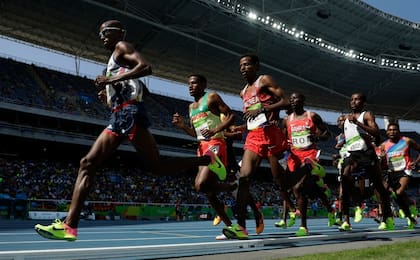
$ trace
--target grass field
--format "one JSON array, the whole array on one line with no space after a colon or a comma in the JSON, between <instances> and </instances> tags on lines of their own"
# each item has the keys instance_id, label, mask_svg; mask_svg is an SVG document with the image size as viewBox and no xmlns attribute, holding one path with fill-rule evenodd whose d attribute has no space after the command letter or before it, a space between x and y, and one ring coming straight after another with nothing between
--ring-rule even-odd
<instances>
[{"instance_id":1,"label":"grass field","mask_svg":"<svg viewBox=\"0 0 420 260\"><path fill-rule=\"evenodd\" d=\"M370 259L382 259L380 260L396 259L400 260L401 259L407 260L412 259L420 259L420 241L411 241L409 242L399 242L388 245L385 245L357 250L348 250L336 252L328 253L324 253L312 254L299 257L292 257L286 259L311 260L334 260L341 259L339 260Z\"/></svg>"}]
</instances>

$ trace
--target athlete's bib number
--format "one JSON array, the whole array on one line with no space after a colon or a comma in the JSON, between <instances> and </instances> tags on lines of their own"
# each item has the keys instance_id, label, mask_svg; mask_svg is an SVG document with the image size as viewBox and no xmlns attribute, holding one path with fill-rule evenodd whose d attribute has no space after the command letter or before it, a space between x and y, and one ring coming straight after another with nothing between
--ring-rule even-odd
<instances>
[{"instance_id":1,"label":"athlete's bib number","mask_svg":"<svg viewBox=\"0 0 420 260\"><path fill-rule=\"evenodd\" d=\"M264 113L261 113L253 119L248 119L247 124L247 129L249 130L253 130L259 127L268 121Z\"/></svg>"},{"instance_id":2,"label":"athlete's bib number","mask_svg":"<svg viewBox=\"0 0 420 260\"><path fill-rule=\"evenodd\" d=\"M390 158L389 163L390 161L389 167L390 165L391 170L396 171L401 171L405 169L406 167L406 162L403 156L397 156L399 157L394 157Z\"/></svg>"}]
</instances>

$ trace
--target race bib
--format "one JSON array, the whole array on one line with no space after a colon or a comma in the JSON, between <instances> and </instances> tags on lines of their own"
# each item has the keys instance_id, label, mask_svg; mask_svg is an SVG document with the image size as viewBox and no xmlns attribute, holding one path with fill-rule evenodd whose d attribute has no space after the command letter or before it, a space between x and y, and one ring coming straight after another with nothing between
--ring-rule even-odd
<instances>
[{"instance_id":1,"label":"race bib","mask_svg":"<svg viewBox=\"0 0 420 260\"><path fill-rule=\"evenodd\" d=\"M267 119L265 113L260 113L259 115L252 119L248 119L247 124L247 129L249 130L253 130L263 125L267 122Z\"/></svg>"},{"instance_id":2,"label":"race bib","mask_svg":"<svg viewBox=\"0 0 420 260\"><path fill-rule=\"evenodd\" d=\"M406 162L404 156L394 156L396 157L391 157L389 160L389 168L394 171L404 171L402 170L406 169Z\"/></svg>"},{"instance_id":3,"label":"race bib","mask_svg":"<svg viewBox=\"0 0 420 260\"><path fill-rule=\"evenodd\" d=\"M203 122L199 125L194 127L196 128L195 129L198 141L199 140L203 140L207 139L202 135L202 130L208 130L209 128L209 127L207 122Z\"/></svg>"},{"instance_id":4,"label":"race bib","mask_svg":"<svg viewBox=\"0 0 420 260\"><path fill-rule=\"evenodd\" d=\"M300 132L292 133L291 140L292 138L292 145L295 149L296 148L300 149L309 147L312 143L310 140L310 131L302 131Z\"/></svg>"}]
</instances>

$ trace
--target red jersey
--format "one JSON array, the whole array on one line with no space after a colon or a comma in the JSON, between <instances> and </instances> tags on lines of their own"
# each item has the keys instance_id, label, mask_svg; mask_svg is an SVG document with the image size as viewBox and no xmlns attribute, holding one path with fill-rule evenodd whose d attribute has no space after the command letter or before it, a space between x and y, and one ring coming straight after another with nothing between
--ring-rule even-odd
<instances>
[{"instance_id":1,"label":"red jersey","mask_svg":"<svg viewBox=\"0 0 420 260\"><path fill-rule=\"evenodd\" d=\"M278 102L277 97L267 92L263 87L260 82L262 75L257 78L257 80L251 85L247 84L241 92L241 96L243 101L243 111L245 112L249 110L252 110L267 106L272 104ZM266 113L267 119L269 124L277 124L279 121L279 110L274 110Z\"/></svg>"}]
</instances>

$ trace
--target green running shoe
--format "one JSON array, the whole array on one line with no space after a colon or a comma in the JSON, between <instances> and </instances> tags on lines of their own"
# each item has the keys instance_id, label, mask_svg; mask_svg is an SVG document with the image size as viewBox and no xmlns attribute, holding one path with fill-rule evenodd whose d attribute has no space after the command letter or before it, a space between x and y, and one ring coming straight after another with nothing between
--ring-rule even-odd
<instances>
[{"instance_id":1,"label":"green running shoe","mask_svg":"<svg viewBox=\"0 0 420 260\"><path fill-rule=\"evenodd\" d=\"M399 217L403 219L407 217L406 216L403 210L401 209L399 209Z\"/></svg>"},{"instance_id":2,"label":"green running shoe","mask_svg":"<svg viewBox=\"0 0 420 260\"><path fill-rule=\"evenodd\" d=\"M237 224L223 228L223 230L222 231L225 236L230 239L238 239L242 240L244 239L248 239L248 232L242 227L238 224Z\"/></svg>"},{"instance_id":3,"label":"green running shoe","mask_svg":"<svg viewBox=\"0 0 420 260\"><path fill-rule=\"evenodd\" d=\"M289 216L290 218L289 222L287 226L290 227L291 227L295 224L296 220L296 218L299 214L300 216L300 214L299 210L294 211L296 212L289 212Z\"/></svg>"},{"instance_id":4,"label":"green running shoe","mask_svg":"<svg viewBox=\"0 0 420 260\"><path fill-rule=\"evenodd\" d=\"M284 229L287 228L286 222L284 220L280 220L282 221L276 222L274 223L275 227L284 228Z\"/></svg>"},{"instance_id":5,"label":"green running shoe","mask_svg":"<svg viewBox=\"0 0 420 260\"><path fill-rule=\"evenodd\" d=\"M298 231L294 234L299 237L304 236L308 236L308 232L307 228L303 227L299 227Z\"/></svg>"},{"instance_id":6,"label":"green running shoe","mask_svg":"<svg viewBox=\"0 0 420 260\"><path fill-rule=\"evenodd\" d=\"M414 230L416 225L417 225L417 221L415 219L407 218L407 223L409 231L410 230Z\"/></svg>"},{"instance_id":7,"label":"green running shoe","mask_svg":"<svg viewBox=\"0 0 420 260\"><path fill-rule=\"evenodd\" d=\"M328 215L328 226L330 227L334 225L335 225L336 221L335 216L333 212L328 212L327 217Z\"/></svg>"},{"instance_id":8,"label":"green running shoe","mask_svg":"<svg viewBox=\"0 0 420 260\"><path fill-rule=\"evenodd\" d=\"M350 224L346 221L339 227L340 232L341 231L351 231L352 229Z\"/></svg>"},{"instance_id":9,"label":"green running shoe","mask_svg":"<svg viewBox=\"0 0 420 260\"><path fill-rule=\"evenodd\" d=\"M306 164L310 164L312 167L311 174L314 175L321 177L319 178L323 178L327 175L326 174L324 167L320 165L320 164L308 157L304 160L305 165Z\"/></svg>"},{"instance_id":10,"label":"green running shoe","mask_svg":"<svg viewBox=\"0 0 420 260\"><path fill-rule=\"evenodd\" d=\"M226 169L224 165L221 161L220 159L213 151L209 150L204 154L210 157L211 161L209 165L208 166L209 169L216 174L221 181L224 181L226 178L227 174Z\"/></svg>"},{"instance_id":11,"label":"green running shoe","mask_svg":"<svg viewBox=\"0 0 420 260\"><path fill-rule=\"evenodd\" d=\"M37 233L45 238L50 239L73 241L77 240L77 229L69 227L69 226L58 219L57 219L50 225L46 226L39 224L35 225L35 229Z\"/></svg>"},{"instance_id":12,"label":"green running shoe","mask_svg":"<svg viewBox=\"0 0 420 260\"><path fill-rule=\"evenodd\" d=\"M386 230L393 230L395 229L395 225L394 220L392 217L388 217L386 220Z\"/></svg>"},{"instance_id":13,"label":"green running shoe","mask_svg":"<svg viewBox=\"0 0 420 260\"><path fill-rule=\"evenodd\" d=\"M413 218L417 218L418 214L417 207L415 205L411 205L409 209L410 209L412 219Z\"/></svg>"},{"instance_id":14,"label":"green running shoe","mask_svg":"<svg viewBox=\"0 0 420 260\"><path fill-rule=\"evenodd\" d=\"M359 222L363 219L363 212L362 210L358 205L355 209L355 211L354 222L358 223Z\"/></svg>"}]
</instances>

